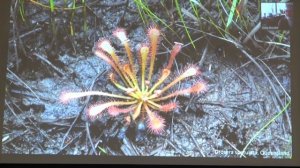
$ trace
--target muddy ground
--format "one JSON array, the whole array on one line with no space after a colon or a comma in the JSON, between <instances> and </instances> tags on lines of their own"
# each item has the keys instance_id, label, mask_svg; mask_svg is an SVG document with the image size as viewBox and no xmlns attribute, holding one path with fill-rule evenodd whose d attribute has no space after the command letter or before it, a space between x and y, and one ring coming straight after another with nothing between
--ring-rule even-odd
<instances>
[{"instance_id":1,"label":"muddy ground","mask_svg":"<svg viewBox=\"0 0 300 168\"><path fill-rule=\"evenodd\" d=\"M248 0L242 11L240 19L234 20L226 35L220 33L227 19L229 10L224 11L226 1L205 1L201 7L197 6L199 16L198 20L189 1L179 1L184 20L196 47L194 48L186 33L183 23L176 9L175 1L160 1L152 0L147 2L149 9L171 27L174 33L159 20L144 17L149 23L145 25L134 1L96 1L90 0L82 1L63 1L55 2L56 10L50 11L48 0L32 1L13 0L11 4L10 32L6 87L5 108L3 115L2 154L36 154L150 156L221 157L286 158L292 158L292 142L291 111L289 106L291 86L289 31L272 31L257 29L259 22L258 2ZM64 91L75 91L98 90L112 92L116 90L106 77L111 70L110 66L93 54L93 45L100 37L109 37L120 54L124 54L122 46L111 38L112 31L118 27L126 27L134 52L138 48L138 44L144 42L147 37L147 26L156 23L163 32L156 67L158 72L165 62L174 41L184 43L183 49L176 59L176 65L173 73L177 73L188 64L198 65L202 72L201 79L207 83L207 92L178 98L181 108L166 115L166 131L159 136L138 130L133 126L125 130L120 117L113 118L106 115L95 121L91 121L85 117L86 109L101 98L94 96L77 100L64 104L58 98ZM77 8L71 11L74 2ZM212 22L221 27L218 30Z\"/></svg>"}]
</instances>

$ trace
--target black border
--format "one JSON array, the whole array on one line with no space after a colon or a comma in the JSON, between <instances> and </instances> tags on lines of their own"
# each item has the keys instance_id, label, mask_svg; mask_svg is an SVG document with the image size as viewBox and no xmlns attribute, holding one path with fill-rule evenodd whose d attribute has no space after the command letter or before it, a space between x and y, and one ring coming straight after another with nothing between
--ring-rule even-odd
<instances>
[{"instance_id":1,"label":"black border","mask_svg":"<svg viewBox=\"0 0 300 168\"><path fill-rule=\"evenodd\" d=\"M291 60L292 82L291 86L292 90L292 102L291 106L292 110L292 121L293 137L292 135L293 152L292 159L271 159L233 158L193 158L165 157L143 157L97 156L77 156L55 155L26 155L4 154L0 153L0 163L14 163L35 164L39 163L44 164L122 164L126 164L133 165L131 164L146 165L228 165L251 166L300 166L300 155L299 151L300 147L300 137L299 133L300 123L299 118L300 120L299 111L299 87L300 85L297 78L300 77L298 73L300 68L299 64L300 60L299 54L300 46L300 30L299 25L300 21L299 12L300 6L300 1L293 1L294 5L294 26L291 31L291 53L292 55ZM0 72L0 112L3 112L4 108L4 100L6 73L6 66L8 42L8 38L10 6L10 0L1 2L0 9L0 31ZM0 113L0 124L3 125L2 118L3 120L3 113ZM2 136L2 129L0 129L0 133ZM0 147L2 145L0 140Z\"/></svg>"},{"instance_id":2,"label":"black border","mask_svg":"<svg viewBox=\"0 0 300 168\"><path fill-rule=\"evenodd\" d=\"M1 2L0 9L0 115L0 126L1 124L0 131L1 139L0 144L1 148L0 149L0 162L3 162L2 147L2 135L3 117L4 108L5 90L6 73L6 69L7 63L6 65L8 52L7 50L8 48L8 37L9 23L10 5L11 1L9 0Z\"/></svg>"}]
</instances>

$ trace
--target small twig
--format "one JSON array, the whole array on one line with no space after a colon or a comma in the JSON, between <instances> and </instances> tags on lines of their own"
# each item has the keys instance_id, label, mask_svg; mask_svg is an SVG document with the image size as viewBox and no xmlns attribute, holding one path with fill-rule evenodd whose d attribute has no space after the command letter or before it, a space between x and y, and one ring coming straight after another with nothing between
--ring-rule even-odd
<instances>
[{"instance_id":1,"label":"small twig","mask_svg":"<svg viewBox=\"0 0 300 168\"><path fill-rule=\"evenodd\" d=\"M190 105L194 99L195 97L195 95L193 95L190 99L187 105L186 106L185 110L183 111L186 112L187 112L190 107Z\"/></svg>"},{"instance_id":2,"label":"small twig","mask_svg":"<svg viewBox=\"0 0 300 168\"><path fill-rule=\"evenodd\" d=\"M186 156L182 151L173 144L170 140L166 139L167 144L174 148L176 152L180 153L182 156Z\"/></svg>"},{"instance_id":3,"label":"small twig","mask_svg":"<svg viewBox=\"0 0 300 168\"><path fill-rule=\"evenodd\" d=\"M63 146L67 137L71 130L74 126L75 124L79 119L81 115L86 108L87 106L88 101L89 103L90 97L91 96L87 96L86 100L83 107L82 108L72 123L68 130L65 134L62 141L60 148L63 148ZM101 73L99 73L99 75L98 74L92 83L89 89L90 90L92 90L93 86L94 88L95 83L98 78L99 77L104 73L106 72L105 70Z\"/></svg>"},{"instance_id":4,"label":"small twig","mask_svg":"<svg viewBox=\"0 0 300 168\"><path fill-rule=\"evenodd\" d=\"M13 109L5 99L5 103L6 105L17 119L18 120L19 120L24 127L28 130L32 129L31 128L25 124L21 118L17 115ZM42 130L29 118L28 118L30 123L34 126L33 127L39 131L40 131L41 134L50 141L54 141ZM14 105L17 107L15 104Z\"/></svg>"},{"instance_id":5,"label":"small twig","mask_svg":"<svg viewBox=\"0 0 300 168\"><path fill-rule=\"evenodd\" d=\"M208 48L208 44L206 44L205 48L202 55L201 60L200 60L198 65L199 65L201 68L206 57Z\"/></svg>"},{"instance_id":6,"label":"small twig","mask_svg":"<svg viewBox=\"0 0 300 168\"><path fill-rule=\"evenodd\" d=\"M271 80L264 70L252 56L245 50L243 46L231 39L228 39L231 37L227 36L227 38L224 38L213 35L214 34L203 32L206 33L208 35L212 36L217 38L231 43L235 45L236 47L236 48L240 49L241 52L252 62L256 65L266 78L268 81L277 99L277 100L281 105L283 108L283 104L276 89Z\"/></svg>"},{"instance_id":7,"label":"small twig","mask_svg":"<svg viewBox=\"0 0 300 168\"><path fill-rule=\"evenodd\" d=\"M31 98L36 98L36 96L32 94L28 93L25 93L24 91L12 89L10 92L10 93L17 94L21 95L27 98L33 97ZM41 100L45 102L51 103L55 103L55 101L53 100L51 100L47 98L39 97L40 99Z\"/></svg>"},{"instance_id":8,"label":"small twig","mask_svg":"<svg viewBox=\"0 0 300 168\"><path fill-rule=\"evenodd\" d=\"M74 126L75 124L79 119L86 106L86 102L85 104L76 117L67 131L64 136L60 147L62 149L64 147L64 143L71 130ZM89 98L88 99L89 101Z\"/></svg>"},{"instance_id":9,"label":"small twig","mask_svg":"<svg viewBox=\"0 0 300 168\"><path fill-rule=\"evenodd\" d=\"M127 4L127 2L122 1L117 3L116 2L114 3L105 4L101 3L102 4L98 3L96 4L102 7L110 7L108 8L115 7L119 7ZM106 1L101 1L104 2Z\"/></svg>"},{"instance_id":10,"label":"small twig","mask_svg":"<svg viewBox=\"0 0 300 168\"><path fill-rule=\"evenodd\" d=\"M279 59L290 59L291 58L290 55L272 55L272 57L266 58L262 58L259 60L266 60Z\"/></svg>"},{"instance_id":11,"label":"small twig","mask_svg":"<svg viewBox=\"0 0 300 168\"><path fill-rule=\"evenodd\" d=\"M281 107L283 107L284 106L276 89L274 85L269 77L263 69L257 62L257 61L254 60L252 56L251 56L243 49L240 50L245 54L243 55L245 55L255 64L267 79L273 91L274 92L278 102L280 103ZM291 126L290 127L291 129Z\"/></svg>"},{"instance_id":12,"label":"small twig","mask_svg":"<svg viewBox=\"0 0 300 168\"><path fill-rule=\"evenodd\" d=\"M200 148L199 144L191 133L191 132L187 126L192 127L180 119L178 121L183 125L192 139L199 152L200 152L203 157L205 157L205 155L201 148Z\"/></svg>"},{"instance_id":13,"label":"small twig","mask_svg":"<svg viewBox=\"0 0 300 168\"><path fill-rule=\"evenodd\" d=\"M184 48L192 44L193 41L193 43L198 41L205 37L206 36L202 36L200 37L199 37L191 42L188 43L183 45L182 48ZM168 50L163 52L159 52L156 54L157 56L160 55L169 54L171 52L168 48L163 45L165 44L161 44ZM183 52L182 51L181 49L181 54L183 54L184 56L191 57L189 55Z\"/></svg>"},{"instance_id":14,"label":"small twig","mask_svg":"<svg viewBox=\"0 0 300 168\"><path fill-rule=\"evenodd\" d=\"M133 154L133 155L138 156L142 155L141 154L134 145L134 143L133 145L129 139L125 137L124 139L123 137L123 142L126 147L132 151L133 151ZM132 155L132 152L130 152L131 153Z\"/></svg>"},{"instance_id":15,"label":"small twig","mask_svg":"<svg viewBox=\"0 0 300 168\"><path fill-rule=\"evenodd\" d=\"M95 147L95 146L91 137L89 128L89 124L87 121L85 127L86 128L87 136L92 147L92 149L95 155L97 155L97 153Z\"/></svg>"},{"instance_id":16,"label":"small twig","mask_svg":"<svg viewBox=\"0 0 300 168\"><path fill-rule=\"evenodd\" d=\"M64 123L50 121L40 120L41 121L37 121L41 124L46 124L50 126L55 126L66 127L70 127L71 125L72 124ZM85 128L85 126L73 126L76 128Z\"/></svg>"},{"instance_id":17,"label":"small twig","mask_svg":"<svg viewBox=\"0 0 300 168\"><path fill-rule=\"evenodd\" d=\"M245 152L249 145L260 135L262 131L266 129L268 126L274 122L275 122L275 121L278 117L282 115L282 113L286 111L289 106L291 102L292 101L289 101L282 110L278 113L270 120L260 129L253 135L249 141L245 146L242 151L240 157L242 157L242 156Z\"/></svg>"},{"instance_id":18,"label":"small twig","mask_svg":"<svg viewBox=\"0 0 300 168\"><path fill-rule=\"evenodd\" d=\"M268 48L271 48L271 50L266 52L266 54L268 54L267 58L268 57L271 57L273 54L276 47L277 46L269 44ZM272 39L268 37L270 40L271 41L275 41L275 35Z\"/></svg>"},{"instance_id":19,"label":"small twig","mask_svg":"<svg viewBox=\"0 0 300 168\"><path fill-rule=\"evenodd\" d=\"M71 140L69 141L68 142L65 146L61 147L61 148L57 153L57 154L61 154L62 152L63 151L71 144L78 138L82 136L82 134L86 131L81 131L83 132L78 133L78 135Z\"/></svg>"},{"instance_id":20,"label":"small twig","mask_svg":"<svg viewBox=\"0 0 300 168\"><path fill-rule=\"evenodd\" d=\"M39 127L29 118L27 119L29 120L31 124L33 124L34 127L39 131L40 131L41 134L50 141L53 142L55 141L49 137L44 130L43 130Z\"/></svg>"},{"instance_id":21,"label":"small twig","mask_svg":"<svg viewBox=\"0 0 300 168\"><path fill-rule=\"evenodd\" d=\"M20 38L18 26L17 15L14 14L17 13L18 10L17 9L19 6L19 1L15 1L14 8L12 7L14 6L11 6L11 10L13 22L13 28L14 46L17 61L16 60L17 71L19 71L19 63L20 63L18 52L18 48L17 44L19 44L19 47L25 56L26 56L26 53L23 42L22 41Z\"/></svg>"},{"instance_id":22,"label":"small twig","mask_svg":"<svg viewBox=\"0 0 300 168\"><path fill-rule=\"evenodd\" d=\"M237 71L231 68L232 72L234 72L234 74L236 74L248 87L250 88L252 87L248 84L249 83L244 80L246 79L244 79L236 72Z\"/></svg>"},{"instance_id":23,"label":"small twig","mask_svg":"<svg viewBox=\"0 0 300 168\"><path fill-rule=\"evenodd\" d=\"M192 41L182 46L182 48L186 47L192 44L193 43L194 43L200 40L206 36L202 36L200 37L199 37Z\"/></svg>"},{"instance_id":24,"label":"small twig","mask_svg":"<svg viewBox=\"0 0 300 168\"><path fill-rule=\"evenodd\" d=\"M40 54L36 53L33 53L33 55L37 57L42 61L44 62L52 68L61 76L69 76L67 75L60 69L54 65L48 60L47 60L45 55Z\"/></svg>"},{"instance_id":25,"label":"small twig","mask_svg":"<svg viewBox=\"0 0 300 168\"><path fill-rule=\"evenodd\" d=\"M258 59L262 64L263 62L263 64L269 71L273 76L276 81L282 89L286 95L289 99L290 101L291 99L290 95L286 92L286 91L282 85L279 81L278 79L273 72L265 62L260 59Z\"/></svg>"},{"instance_id":26,"label":"small twig","mask_svg":"<svg viewBox=\"0 0 300 168\"><path fill-rule=\"evenodd\" d=\"M254 40L258 41L256 42L271 44L275 45L282 46L290 48L290 45L282 43L275 42L269 41L263 41L256 38L256 36L254 36Z\"/></svg>"},{"instance_id":27,"label":"small twig","mask_svg":"<svg viewBox=\"0 0 300 168\"><path fill-rule=\"evenodd\" d=\"M32 90L30 86L29 86L21 79L14 73L8 68L7 67L7 71L12 74L15 78L23 84L25 85L25 87L29 89L40 102L41 100L37 94Z\"/></svg>"},{"instance_id":28,"label":"small twig","mask_svg":"<svg viewBox=\"0 0 300 168\"><path fill-rule=\"evenodd\" d=\"M244 68L243 70L246 75L247 75L248 79L248 83L251 87L250 86L251 91L251 95L253 95L254 91L258 93L256 94L259 94L258 91L256 84L254 82L253 78L249 72L248 74Z\"/></svg>"},{"instance_id":29,"label":"small twig","mask_svg":"<svg viewBox=\"0 0 300 168\"><path fill-rule=\"evenodd\" d=\"M224 137L224 141L230 145L233 149L237 151L238 154L241 154L242 152L239 150L230 142L225 138ZM247 157L243 154L241 155L246 158Z\"/></svg>"},{"instance_id":30,"label":"small twig","mask_svg":"<svg viewBox=\"0 0 300 168\"><path fill-rule=\"evenodd\" d=\"M27 36L40 31L43 29L40 27L39 27L35 29L27 32L19 36L20 40L21 39ZM15 36L13 39L9 40L9 43L15 42L16 41Z\"/></svg>"},{"instance_id":31,"label":"small twig","mask_svg":"<svg viewBox=\"0 0 300 168\"><path fill-rule=\"evenodd\" d=\"M257 45L256 42L257 41L252 40L252 35L253 37L255 33L259 30L260 30L261 24L261 22L260 22L249 32L251 33L248 33L246 37L242 42L243 44L247 43L250 39L251 40L256 43L253 43Z\"/></svg>"},{"instance_id":32,"label":"small twig","mask_svg":"<svg viewBox=\"0 0 300 168\"><path fill-rule=\"evenodd\" d=\"M5 104L9 109L12 113L17 119L18 120L21 122L21 126L22 125L27 129L31 129L25 124L24 123L21 119L15 112L13 108L11 107L10 106L6 100L5 99Z\"/></svg>"},{"instance_id":33,"label":"small twig","mask_svg":"<svg viewBox=\"0 0 300 168\"><path fill-rule=\"evenodd\" d=\"M23 150L17 146L12 142L10 145L13 147L13 152L11 153L24 153L24 150Z\"/></svg>"},{"instance_id":34,"label":"small twig","mask_svg":"<svg viewBox=\"0 0 300 168\"><path fill-rule=\"evenodd\" d=\"M291 141L284 138L276 134L274 134L275 137L279 139L288 143L291 143Z\"/></svg>"},{"instance_id":35,"label":"small twig","mask_svg":"<svg viewBox=\"0 0 300 168\"><path fill-rule=\"evenodd\" d=\"M231 108L240 110L245 111L247 111L243 108L242 108L238 106L242 106L245 104L233 106L231 105L227 105L230 103L228 102L224 102L210 101L199 101L199 104L204 104L215 105L225 108Z\"/></svg>"},{"instance_id":36,"label":"small twig","mask_svg":"<svg viewBox=\"0 0 300 168\"><path fill-rule=\"evenodd\" d=\"M224 115L222 111L218 112L222 115L223 118L220 118L222 117L218 114L212 114L216 111L215 109L213 113L212 110L208 110L203 113L205 113L211 116L216 118L218 120L225 125L226 124L231 125L229 126L234 127L227 118L225 114ZM200 131L195 130L195 131L200 132Z\"/></svg>"},{"instance_id":37,"label":"small twig","mask_svg":"<svg viewBox=\"0 0 300 168\"><path fill-rule=\"evenodd\" d=\"M16 62L17 72L19 69L19 56L17 46L17 37L16 32L17 32L16 28L17 30L16 23L16 19L15 17L17 16L13 15L12 14L13 20L13 41L12 39L14 48L16 58ZM12 6L11 9L11 13L13 14L14 12ZM18 3L17 1L16 3Z\"/></svg>"},{"instance_id":38,"label":"small twig","mask_svg":"<svg viewBox=\"0 0 300 168\"><path fill-rule=\"evenodd\" d=\"M159 155L159 153L165 148L166 140L165 143L162 145L161 145L155 149L151 151L152 152L148 155L152 156L157 155L155 154Z\"/></svg>"},{"instance_id":39,"label":"small twig","mask_svg":"<svg viewBox=\"0 0 300 168\"><path fill-rule=\"evenodd\" d=\"M105 23L103 22L103 18L102 17L97 15L97 13L89 6L92 4L86 4L86 7L90 12L92 14L96 17L95 21L98 20L99 20L100 23ZM101 28L105 26L107 29L107 25L105 24L103 24L101 27ZM70 40L72 42L72 46L73 44L73 42ZM99 2L97 1L96 1L97 3ZM70 39L70 37L68 38Z\"/></svg>"}]
</instances>

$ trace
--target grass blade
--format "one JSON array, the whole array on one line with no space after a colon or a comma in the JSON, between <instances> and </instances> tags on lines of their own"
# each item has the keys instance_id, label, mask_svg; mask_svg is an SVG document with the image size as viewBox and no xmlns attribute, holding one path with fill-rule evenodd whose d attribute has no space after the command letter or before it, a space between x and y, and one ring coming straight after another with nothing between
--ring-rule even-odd
<instances>
[{"instance_id":1,"label":"grass blade","mask_svg":"<svg viewBox=\"0 0 300 168\"><path fill-rule=\"evenodd\" d=\"M240 155L240 157L243 156L245 152L248 147L260 134L263 130L264 130L271 124L280 116L284 113L291 103L291 101L289 101L283 109L268 122L258 131L257 131L247 144L242 151Z\"/></svg>"},{"instance_id":2,"label":"grass blade","mask_svg":"<svg viewBox=\"0 0 300 168\"><path fill-rule=\"evenodd\" d=\"M233 0L232 6L231 7L230 12L226 26L226 30L228 28L232 21L235 13L236 8L238 1L239 0Z\"/></svg>"},{"instance_id":3,"label":"grass blade","mask_svg":"<svg viewBox=\"0 0 300 168\"><path fill-rule=\"evenodd\" d=\"M199 19L198 10L194 4L195 3L191 0L190 1L190 3L193 10L197 18Z\"/></svg>"},{"instance_id":4,"label":"grass blade","mask_svg":"<svg viewBox=\"0 0 300 168\"><path fill-rule=\"evenodd\" d=\"M189 39L194 48L195 50L196 48L192 39L187 28L181 12L181 9L179 5L178 0L175 0L176 9L177 9L179 15L182 22L184 26L184 28Z\"/></svg>"},{"instance_id":5,"label":"grass blade","mask_svg":"<svg viewBox=\"0 0 300 168\"><path fill-rule=\"evenodd\" d=\"M139 3L135 1L137 0L133 1L135 2L138 10L138 12L142 20L144 25L148 24L144 18L144 14L143 16L144 10L143 12L143 13L142 13L140 5L137 4Z\"/></svg>"},{"instance_id":6,"label":"grass blade","mask_svg":"<svg viewBox=\"0 0 300 168\"><path fill-rule=\"evenodd\" d=\"M84 0L82 0L83 8L83 15L84 19L82 20L84 20L83 27L84 32L86 32L88 30L87 21L86 5L86 1ZM75 8L75 6L73 7ZM77 9L73 9L75 10Z\"/></svg>"},{"instance_id":7,"label":"grass blade","mask_svg":"<svg viewBox=\"0 0 300 168\"><path fill-rule=\"evenodd\" d=\"M173 32L176 33L167 23L152 12L149 8L146 3L141 0L134 0L134 1L136 4L138 6L149 16L151 20L154 20L155 19L162 23L162 24L168 28Z\"/></svg>"},{"instance_id":8,"label":"grass blade","mask_svg":"<svg viewBox=\"0 0 300 168\"><path fill-rule=\"evenodd\" d=\"M25 15L24 4L24 0L22 0L20 1L19 12L20 14L23 22L27 21L25 19Z\"/></svg>"},{"instance_id":9,"label":"grass blade","mask_svg":"<svg viewBox=\"0 0 300 168\"><path fill-rule=\"evenodd\" d=\"M41 3L35 0L30 0L28 1L36 5L40 6L44 8L50 9L51 11L51 5L50 7L47 5ZM56 6L55 8L54 1L55 0L52 0L53 5L52 9L53 11L56 10L74 10L73 8L63 7L58 7ZM76 9L83 8L83 6L78 6L76 7L74 8ZM50 3L50 0L49 1Z\"/></svg>"},{"instance_id":10,"label":"grass blade","mask_svg":"<svg viewBox=\"0 0 300 168\"><path fill-rule=\"evenodd\" d=\"M52 12L54 12L54 8L55 4L54 6L54 0L49 0L50 6L51 13Z\"/></svg>"}]
</instances>

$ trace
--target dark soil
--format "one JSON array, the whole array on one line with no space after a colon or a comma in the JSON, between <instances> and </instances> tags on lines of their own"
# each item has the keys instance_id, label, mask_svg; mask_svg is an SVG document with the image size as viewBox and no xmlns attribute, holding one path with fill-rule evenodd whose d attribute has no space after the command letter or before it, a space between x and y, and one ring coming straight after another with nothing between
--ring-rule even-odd
<instances>
[{"instance_id":1,"label":"dark soil","mask_svg":"<svg viewBox=\"0 0 300 168\"><path fill-rule=\"evenodd\" d=\"M6 86L5 109L3 119L2 152L6 154L53 154L76 155L115 155L140 156L243 157L239 154L245 149L244 157L263 158L292 158L292 144L291 111L289 107L274 119L290 101L290 62L289 31L254 30L259 22L258 2L249 0L241 15L242 19L234 20L225 37L213 26L212 21L224 29L222 19L226 22L228 17L224 11L225 1L206 1L203 5L209 12L210 16L197 6L200 18L195 21L195 14L189 1L179 1L184 19L196 47L192 46L177 12L174 1L148 1L149 9L168 24L174 32L161 22L154 19L155 24L159 26L163 33L155 69L158 73L164 64L174 41L185 44L183 49L176 59L175 75L188 64L200 65L202 74L201 79L207 83L208 89L205 93L178 98L181 108L166 115L167 124L165 132L159 136L151 134L143 129L143 123L127 128L121 123L121 118L105 115L94 121L87 119L85 114L88 107L102 98L94 96L73 101L64 105L58 98L65 91L75 91L98 90L112 92L116 91L107 78L111 67L92 53L94 44L101 37L109 37L120 55L125 55L122 46L110 34L118 27L124 27L127 31L135 53L139 43L143 43L147 37L147 27L152 24L150 17L143 18L150 22L145 25L133 0L108 1L86 0L86 2L76 1L76 6L85 6L74 10L61 9L67 7L72 8L72 0L55 2L56 10L51 10L31 1L13 0L11 4L10 36ZM48 0L35 1L48 6ZM251 38L246 41L247 34ZM264 127L268 122L272 123ZM24 13L20 12L24 8Z\"/></svg>"}]
</instances>

